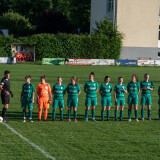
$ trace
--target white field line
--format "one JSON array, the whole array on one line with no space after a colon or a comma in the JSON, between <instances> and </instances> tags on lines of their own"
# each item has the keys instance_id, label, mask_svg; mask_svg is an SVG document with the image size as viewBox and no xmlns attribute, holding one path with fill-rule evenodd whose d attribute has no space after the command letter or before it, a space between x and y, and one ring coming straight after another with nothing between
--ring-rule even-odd
<instances>
[{"instance_id":1,"label":"white field line","mask_svg":"<svg viewBox=\"0 0 160 160\"><path fill-rule=\"evenodd\" d=\"M2 123L2 124L12 131L14 133L20 137L22 139L32 146L36 149L40 151L40 152L44 154L44 156L53 160L56 160L54 157L47 153L42 149L38 146L33 143L29 140L23 136L15 130L5 123Z\"/></svg>"}]
</instances>

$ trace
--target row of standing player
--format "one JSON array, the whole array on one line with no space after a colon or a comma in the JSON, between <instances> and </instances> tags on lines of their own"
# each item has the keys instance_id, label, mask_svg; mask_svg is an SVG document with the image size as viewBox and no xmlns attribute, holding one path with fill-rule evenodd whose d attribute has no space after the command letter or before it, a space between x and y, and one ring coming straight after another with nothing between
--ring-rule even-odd
<instances>
[{"instance_id":1,"label":"row of standing player","mask_svg":"<svg viewBox=\"0 0 160 160\"><path fill-rule=\"evenodd\" d=\"M118 109L120 105L120 120L122 120L123 115L123 111L125 103L125 93L129 92L128 99L128 111L129 121L131 121L131 109L133 103L135 110L135 117L138 122L138 94L142 89L141 103L142 107L141 114L144 121L144 108L146 103L148 106L148 119L151 120L150 116L151 114L151 92L153 89L153 85L151 81L149 81L149 75L145 73L144 77L144 81L142 81L140 85L138 82L138 79L136 75L132 75L132 80L128 83L127 88L123 82L123 78L121 77L118 78L118 84L116 84L114 88L115 106L115 119L117 122L118 116ZM77 122L77 114L78 100L78 96L81 92L80 87L78 84L78 80L75 76L71 78L71 82L66 89L62 82L62 78L58 76L57 82L52 89L52 94L54 95L53 102L53 121L55 121L56 110L59 105L60 111L61 120L63 120L63 114L64 102L63 97L66 90L68 94L67 104L68 108L68 121L71 122L71 109L73 106L74 114L74 121ZM47 121L47 111L52 98L50 85L46 81L46 77L42 75L41 79L41 83L37 87L37 106L39 110L38 115L39 121L41 120L42 110L44 108L44 120ZM88 117L90 106L92 107L92 121L96 122L95 117L95 108L97 105L97 97L96 93L98 90L98 83L94 81L94 77L95 77L92 71L89 77L89 81L86 82L84 86L84 92L86 92L86 98L85 103L86 107L85 116L85 121L88 122ZM29 119L32 123L32 112L34 100L34 84L30 83L31 77L26 75L26 83L22 86L21 100L23 111L23 122L27 121L26 120L26 107L28 104L29 114ZM110 82L110 77L106 76L103 83L100 87L101 100L102 108L101 114L102 118L102 121L104 121L104 114L107 107L107 121L109 121L110 113L110 109L112 104L112 100L111 96L112 86L109 82ZM5 91L4 79L8 78L7 77L5 72L5 77L1 81L0 85L2 92L11 93L9 94L13 95L11 91ZM5 119L5 115L3 111L6 107L4 103L6 103L3 94L1 94L2 102L4 105L4 107L2 111L2 117ZM7 103L9 104L9 98L7 98ZM159 117L160 115L160 108L159 110ZM9 76L8 79L9 82Z\"/></svg>"}]
</instances>

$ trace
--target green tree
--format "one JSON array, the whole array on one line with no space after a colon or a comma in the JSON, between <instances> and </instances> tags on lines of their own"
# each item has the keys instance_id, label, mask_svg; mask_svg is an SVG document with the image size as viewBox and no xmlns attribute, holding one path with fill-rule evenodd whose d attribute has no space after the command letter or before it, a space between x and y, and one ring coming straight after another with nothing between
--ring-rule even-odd
<instances>
[{"instance_id":1,"label":"green tree","mask_svg":"<svg viewBox=\"0 0 160 160\"><path fill-rule=\"evenodd\" d=\"M36 27L32 26L28 19L27 19L23 16L17 13L9 12L8 13L4 13L1 17L0 15L0 28L4 28L9 29L9 32L10 34L22 36L30 34L35 28Z\"/></svg>"},{"instance_id":2,"label":"green tree","mask_svg":"<svg viewBox=\"0 0 160 160\"><path fill-rule=\"evenodd\" d=\"M29 18L30 22L34 25L37 25L39 20L38 19L43 15L43 11L47 9L51 9L52 7L52 0L15 0L14 6L13 7L13 11L16 12L17 12L26 17Z\"/></svg>"},{"instance_id":3,"label":"green tree","mask_svg":"<svg viewBox=\"0 0 160 160\"><path fill-rule=\"evenodd\" d=\"M4 13L9 11L10 10L11 12L12 8L13 5L14 1L15 0L0 0L0 16Z\"/></svg>"}]
</instances>

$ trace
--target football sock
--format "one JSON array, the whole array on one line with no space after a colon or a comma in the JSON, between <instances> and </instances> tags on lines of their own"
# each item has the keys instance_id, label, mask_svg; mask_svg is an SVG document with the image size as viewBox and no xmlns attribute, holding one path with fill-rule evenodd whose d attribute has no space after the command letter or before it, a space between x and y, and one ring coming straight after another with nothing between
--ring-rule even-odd
<instances>
[{"instance_id":1,"label":"football sock","mask_svg":"<svg viewBox=\"0 0 160 160\"><path fill-rule=\"evenodd\" d=\"M38 112L38 117L40 121L41 119L42 111L40 109Z\"/></svg>"},{"instance_id":2,"label":"football sock","mask_svg":"<svg viewBox=\"0 0 160 160\"><path fill-rule=\"evenodd\" d=\"M148 118L152 117L151 116L151 110L148 110Z\"/></svg>"},{"instance_id":3,"label":"football sock","mask_svg":"<svg viewBox=\"0 0 160 160\"><path fill-rule=\"evenodd\" d=\"M115 110L115 119L118 119L118 110Z\"/></svg>"},{"instance_id":4,"label":"football sock","mask_svg":"<svg viewBox=\"0 0 160 160\"><path fill-rule=\"evenodd\" d=\"M5 119L6 111L7 113L7 108L3 108L2 111L2 115L3 119Z\"/></svg>"},{"instance_id":5,"label":"football sock","mask_svg":"<svg viewBox=\"0 0 160 160\"><path fill-rule=\"evenodd\" d=\"M85 118L88 118L89 111L90 110L86 109L85 114Z\"/></svg>"},{"instance_id":6,"label":"football sock","mask_svg":"<svg viewBox=\"0 0 160 160\"><path fill-rule=\"evenodd\" d=\"M71 119L71 110L68 110L68 119Z\"/></svg>"},{"instance_id":7,"label":"football sock","mask_svg":"<svg viewBox=\"0 0 160 160\"><path fill-rule=\"evenodd\" d=\"M107 110L107 119L111 118L110 117L110 110Z\"/></svg>"},{"instance_id":8,"label":"football sock","mask_svg":"<svg viewBox=\"0 0 160 160\"><path fill-rule=\"evenodd\" d=\"M60 119L63 120L63 110L60 110Z\"/></svg>"},{"instance_id":9,"label":"football sock","mask_svg":"<svg viewBox=\"0 0 160 160\"><path fill-rule=\"evenodd\" d=\"M123 117L123 110L120 110L120 119L124 118Z\"/></svg>"},{"instance_id":10,"label":"football sock","mask_svg":"<svg viewBox=\"0 0 160 160\"><path fill-rule=\"evenodd\" d=\"M135 118L138 119L138 110L135 110Z\"/></svg>"},{"instance_id":11,"label":"football sock","mask_svg":"<svg viewBox=\"0 0 160 160\"><path fill-rule=\"evenodd\" d=\"M23 117L26 117L26 111L27 110L23 109Z\"/></svg>"},{"instance_id":12,"label":"football sock","mask_svg":"<svg viewBox=\"0 0 160 160\"><path fill-rule=\"evenodd\" d=\"M144 118L144 109L141 109L141 118Z\"/></svg>"},{"instance_id":13,"label":"football sock","mask_svg":"<svg viewBox=\"0 0 160 160\"><path fill-rule=\"evenodd\" d=\"M53 115L52 113L53 119L54 120L55 120L56 112L57 111L53 109Z\"/></svg>"},{"instance_id":14,"label":"football sock","mask_svg":"<svg viewBox=\"0 0 160 160\"><path fill-rule=\"evenodd\" d=\"M95 118L95 109L92 109L92 118Z\"/></svg>"},{"instance_id":15,"label":"football sock","mask_svg":"<svg viewBox=\"0 0 160 160\"><path fill-rule=\"evenodd\" d=\"M131 109L128 109L128 119L131 119Z\"/></svg>"},{"instance_id":16,"label":"football sock","mask_svg":"<svg viewBox=\"0 0 160 160\"><path fill-rule=\"evenodd\" d=\"M29 110L29 118L32 118L32 110Z\"/></svg>"},{"instance_id":17,"label":"football sock","mask_svg":"<svg viewBox=\"0 0 160 160\"><path fill-rule=\"evenodd\" d=\"M74 119L77 119L77 111L74 111Z\"/></svg>"},{"instance_id":18,"label":"football sock","mask_svg":"<svg viewBox=\"0 0 160 160\"><path fill-rule=\"evenodd\" d=\"M104 119L104 112L106 111L102 110L101 111L101 118Z\"/></svg>"},{"instance_id":19,"label":"football sock","mask_svg":"<svg viewBox=\"0 0 160 160\"><path fill-rule=\"evenodd\" d=\"M159 110L159 120L160 118L160 108Z\"/></svg>"},{"instance_id":20,"label":"football sock","mask_svg":"<svg viewBox=\"0 0 160 160\"><path fill-rule=\"evenodd\" d=\"M44 110L44 120L48 119L47 118L48 113L47 110Z\"/></svg>"}]
</instances>

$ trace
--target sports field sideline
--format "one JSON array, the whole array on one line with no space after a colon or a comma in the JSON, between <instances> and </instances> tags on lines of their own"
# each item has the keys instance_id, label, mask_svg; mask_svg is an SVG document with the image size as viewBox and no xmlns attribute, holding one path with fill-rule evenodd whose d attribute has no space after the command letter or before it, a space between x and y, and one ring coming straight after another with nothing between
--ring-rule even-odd
<instances>
[{"instance_id":1,"label":"sports field sideline","mask_svg":"<svg viewBox=\"0 0 160 160\"><path fill-rule=\"evenodd\" d=\"M3 77L3 72L7 69L11 71L11 75L10 79L11 83L11 89L14 95L13 99L11 99L10 105L7 114L7 118L9 121L8 125L46 152L57 159L69 159L67 160L76 159L127 159L159 159L160 155L159 151L160 147L160 140L159 133L160 135L158 116L158 96L157 92L160 84L160 80L159 67L133 67L111 66L64 66L42 65L33 65L25 64L7 65L0 65L0 76ZM139 78L139 82L144 79L144 74L147 73L150 75L150 79L153 83L154 87L154 91L152 93L152 116L151 114L152 121L145 120L144 122L140 121L137 124L134 119L134 112L132 109L132 122L128 123L127 103L124 110L123 122L114 122L114 103L113 90L112 95L111 122L101 122L101 109L100 96L98 92L98 105L96 109L96 124L90 121L87 123L84 122L85 106L84 104L85 100L85 94L83 90L84 83L88 80L89 73L93 71L95 74L95 80L99 83L99 87L102 84L105 76L109 75L111 79L110 83L114 86L117 82L119 76L124 77L124 83L127 85L130 80L133 73L137 74ZM79 82L82 91L79 97L78 118L77 116L78 123L73 122L69 123L67 121L67 108L66 104L67 98L65 94L64 122L59 121L59 111L57 109L56 122L52 122L52 106L49 110L48 122L38 122L38 110L35 103L34 105L33 116L33 123L22 123L22 111L20 103L20 97L22 84L25 83L24 78L27 74L32 76L31 82L34 84L35 88L40 81L40 77L45 74L47 78L46 82L52 86L60 75L63 79L63 84L67 85L70 81L71 77L75 76L79 78ZM8 129L2 124L0 124L0 132L1 136L0 147L0 159L48 159L45 155L25 141L23 140ZM140 111L141 107L139 104L139 120L140 118ZM145 118L147 118L147 111L145 108ZM89 117L91 119L91 110L90 112Z\"/></svg>"}]
</instances>

